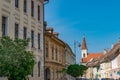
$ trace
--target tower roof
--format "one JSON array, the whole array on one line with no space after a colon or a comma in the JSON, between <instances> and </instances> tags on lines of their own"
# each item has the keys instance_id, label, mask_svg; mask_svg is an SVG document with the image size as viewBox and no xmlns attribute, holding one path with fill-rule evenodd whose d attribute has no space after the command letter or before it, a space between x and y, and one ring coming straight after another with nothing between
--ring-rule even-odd
<instances>
[{"instance_id":1,"label":"tower roof","mask_svg":"<svg viewBox=\"0 0 120 80\"><path fill-rule=\"evenodd\" d=\"M88 49L87 48L85 37L83 37L82 44L82 50Z\"/></svg>"}]
</instances>

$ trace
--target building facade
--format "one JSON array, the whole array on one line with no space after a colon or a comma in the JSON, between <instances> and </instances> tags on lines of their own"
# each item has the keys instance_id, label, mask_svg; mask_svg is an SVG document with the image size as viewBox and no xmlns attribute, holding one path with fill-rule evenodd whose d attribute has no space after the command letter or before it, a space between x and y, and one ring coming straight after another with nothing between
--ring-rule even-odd
<instances>
[{"instance_id":1,"label":"building facade","mask_svg":"<svg viewBox=\"0 0 120 80\"><path fill-rule=\"evenodd\" d=\"M66 55L66 67L67 67L72 64L75 64L76 62L76 57L69 45L66 43L65 53ZM75 78L67 74L66 75L67 80L75 80Z\"/></svg>"},{"instance_id":2,"label":"building facade","mask_svg":"<svg viewBox=\"0 0 120 80\"><path fill-rule=\"evenodd\" d=\"M97 62L98 63L98 59L103 56L103 53L99 52L91 53L88 52L88 50L85 37L83 37L82 42L81 51L81 55L82 59L80 61L81 64L87 66L88 66L88 70L86 70L85 74L82 76L89 79L91 78L95 78L99 77L99 73L100 73L98 69L98 65L96 67ZM93 64L94 63L96 64Z\"/></svg>"},{"instance_id":3,"label":"building facade","mask_svg":"<svg viewBox=\"0 0 120 80\"><path fill-rule=\"evenodd\" d=\"M29 50L34 52L36 64L35 64L32 75L28 76L31 78L28 80L44 80L44 66L43 43L43 16L44 0L0 0L0 31L0 37L5 36L9 36L13 39L16 38L25 39L30 38L30 42L28 47L26 48Z\"/></svg>"},{"instance_id":4,"label":"building facade","mask_svg":"<svg viewBox=\"0 0 120 80\"><path fill-rule=\"evenodd\" d=\"M65 48L66 46L64 42L58 38L58 33L54 32L53 33L53 28L46 28L45 35L45 75L46 79L44 80L64 80L65 76L65 75L64 73L60 73L61 70L65 68L65 59L66 61Z\"/></svg>"},{"instance_id":5,"label":"building facade","mask_svg":"<svg viewBox=\"0 0 120 80\"><path fill-rule=\"evenodd\" d=\"M98 60L96 61L94 61L92 60L96 58L94 58L87 63L88 68L89 66L88 70L87 75L90 75L89 71L91 70L89 70L90 68L94 69L90 72L92 73L94 77L90 76L93 78L95 78L96 74L96 71L98 75L99 74L97 78L105 79L105 78L117 80L120 79L120 62L119 64L120 60L120 40L118 43L111 47L113 48L106 52L105 53L102 57L98 58ZM98 71L97 69L98 67Z\"/></svg>"},{"instance_id":6,"label":"building facade","mask_svg":"<svg viewBox=\"0 0 120 80\"><path fill-rule=\"evenodd\" d=\"M119 45L120 47L120 41L115 45L114 45L110 51L104 55L103 59L104 60L100 62L103 62L100 64L102 75L101 73L101 78L106 78L119 79L120 78L120 74L117 74L120 72L120 68L119 64L120 60L119 57L120 59ZM102 58L100 59L102 60Z\"/></svg>"}]
</instances>

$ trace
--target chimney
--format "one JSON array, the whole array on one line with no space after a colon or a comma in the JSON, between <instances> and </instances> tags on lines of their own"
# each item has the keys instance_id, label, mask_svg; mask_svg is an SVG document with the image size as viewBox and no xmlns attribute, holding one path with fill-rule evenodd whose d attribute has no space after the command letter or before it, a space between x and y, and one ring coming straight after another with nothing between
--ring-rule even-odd
<instances>
[{"instance_id":1,"label":"chimney","mask_svg":"<svg viewBox=\"0 0 120 80\"><path fill-rule=\"evenodd\" d=\"M104 53L103 51L104 54L108 53L108 49L104 49Z\"/></svg>"},{"instance_id":2,"label":"chimney","mask_svg":"<svg viewBox=\"0 0 120 80\"><path fill-rule=\"evenodd\" d=\"M59 33L58 32L54 32L53 35L56 37L58 37Z\"/></svg>"},{"instance_id":3,"label":"chimney","mask_svg":"<svg viewBox=\"0 0 120 80\"><path fill-rule=\"evenodd\" d=\"M50 28L46 28L46 31L52 34L53 34L53 28L49 27Z\"/></svg>"}]
</instances>

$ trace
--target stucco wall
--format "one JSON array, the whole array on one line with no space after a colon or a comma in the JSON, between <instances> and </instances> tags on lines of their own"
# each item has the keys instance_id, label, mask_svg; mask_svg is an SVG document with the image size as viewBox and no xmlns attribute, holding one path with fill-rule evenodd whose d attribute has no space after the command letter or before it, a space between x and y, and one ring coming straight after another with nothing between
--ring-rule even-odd
<instances>
[{"instance_id":1,"label":"stucco wall","mask_svg":"<svg viewBox=\"0 0 120 80\"><path fill-rule=\"evenodd\" d=\"M42 3L38 0L33 0L34 2L34 15L36 16L32 17L31 16L31 1L29 0L27 0L27 10L26 14L23 10L23 0L19 0L19 8L16 8L15 5L15 0L0 0L0 25L1 26L2 26L2 16L3 16L7 17L8 21L7 26L7 35L14 39L15 27L15 23L19 24L19 29L18 34L19 32L19 38L23 39L23 27L27 27L27 38L31 38L31 30L34 30L34 41L35 45L34 48L31 48L31 43L29 44L28 49L28 50L32 50L34 53L36 59L36 63L34 67L34 76L29 78L31 79L29 80L44 80L44 64L43 49L43 3ZM40 44L41 48L39 50L38 48L38 41L36 40L38 40L37 36L39 32L41 35L41 42L40 40L41 46ZM37 6L40 5L40 21L38 21ZM39 60L41 64L40 65L40 71L41 69L40 73L41 75L42 76L38 77L38 62ZM3 31L1 31L0 32L0 37L2 37L2 33L1 32ZM1 28L2 27L0 27L0 29L1 30Z\"/></svg>"}]
</instances>

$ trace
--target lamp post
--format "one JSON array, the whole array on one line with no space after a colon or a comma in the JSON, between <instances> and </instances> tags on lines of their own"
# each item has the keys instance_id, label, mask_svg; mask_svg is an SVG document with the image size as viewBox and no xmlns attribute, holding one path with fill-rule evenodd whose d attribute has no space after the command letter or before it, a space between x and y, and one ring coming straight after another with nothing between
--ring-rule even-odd
<instances>
[{"instance_id":1,"label":"lamp post","mask_svg":"<svg viewBox=\"0 0 120 80\"><path fill-rule=\"evenodd\" d=\"M75 40L74 41L74 53L76 58L76 46L80 48L81 46L80 42L79 42ZM75 62L76 62L76 61L75 60Z\"/></svg>"}]
</instances>

